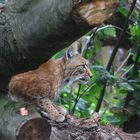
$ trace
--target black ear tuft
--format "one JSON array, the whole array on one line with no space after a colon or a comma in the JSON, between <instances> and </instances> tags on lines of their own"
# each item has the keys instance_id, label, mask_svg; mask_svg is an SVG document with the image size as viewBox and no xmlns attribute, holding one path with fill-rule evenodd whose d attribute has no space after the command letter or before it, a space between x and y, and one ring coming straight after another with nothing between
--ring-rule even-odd
<instances>
[{"instance_id":1,"label":"black ear tuft","mask_svg":"<svg viewBox=\"0 0 140 140\"><path fill-rule=\"evenodd\" d=\"M79 54L82 54L82 46L81 42L78 46L77 50Z\"/></svg>"},{"instance_id":2,"label":"black ear tuft","mask_svg":"<svg viewBox=\"0 0 140 140\"><path fill-rule=\"evenodd\" d=\"M68 48L68 50L66 52L66 58L69 59L73 57L73 53L72 48Z\"/></svg>"},{"instance_id":3,"label":"black ear tuft","mask_svg":"<svg viewBox=\"0 0 140 140\"><path fill-rule=\"evenodd\" d=\"M76 41L76 42L73 43L67 50L65 54L65 57L67 60L70 59L78 54L82 54L82 47L81 43L80 43Z\"/></svg>"}]
</instances>

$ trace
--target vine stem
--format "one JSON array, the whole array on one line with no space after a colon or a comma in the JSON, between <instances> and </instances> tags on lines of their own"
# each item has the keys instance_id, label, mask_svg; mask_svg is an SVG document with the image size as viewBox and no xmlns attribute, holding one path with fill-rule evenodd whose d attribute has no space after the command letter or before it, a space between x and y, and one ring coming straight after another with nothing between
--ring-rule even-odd
<instances>
[{"instance_id":1,"label":"vine stem","mask_svg":"<svg viewBox=\"0 0 140 140\"><path fill-rule=\"evenodd\" d=\"M80 92L78 92L75 103L73 109L73 111L72 111L74 114L76 106L81 97L92 87L96 84L94 83L93 83L89 86L80 94ZM82 87L78 88L80 89ZM78 91L79 91L79 90L78 90Z\"/></svg>"},{"instance_id":2,"label":"vine stem","mask_svg":"<svg viewBox=\"0 0 140 140\"><path fill-rule=\"evenodd\" d=\"M74 105L72 109L72 112L70 113L74 114L76 107L77 104L79 100L78 99L80 95L81 84L79 84L77 95L75 101Z\"/></svg>"},{"instance_id":3,"label":"vine stem","mask_svg":"<svg viewBox=\"0 0 140 140\"><path fill-rule=\"evenodd\" d=\"M130 52L122 63L119 67L115 73L115 75L120 72L123 67L131 56L133 54Z\"/></svg>"}]
</instances>

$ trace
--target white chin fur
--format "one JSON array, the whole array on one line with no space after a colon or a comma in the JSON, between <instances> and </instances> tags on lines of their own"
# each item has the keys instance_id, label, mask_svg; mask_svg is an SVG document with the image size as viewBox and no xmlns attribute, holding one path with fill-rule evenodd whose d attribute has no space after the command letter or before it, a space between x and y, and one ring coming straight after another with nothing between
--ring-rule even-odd
<instances>
[{"instance_id":1,"label":"white chin fur","mask_svg":"<svg viewBox=\"0 0 140 140\"><path fill-rule=\"evenodd\" d=\"M90 81L79 80L78 82L81 84L86 84Z\"/></svg>"},{"instance_id":2,"label":"white chin fur","mask_svg":"<svg viewBox=\"0 0 140 140\"><path fill-rule=\"evenodd\" d=\"M76 77L75 81L74 79L72 83L75 83L86 84L89 82L89 79L84 79L86 80L83 79L78 77L77 79Z\"/></svg>"},{"instance_id":3,"label":"white chin fur","mask_svg":"<svg viewBox=\"0 0 140 140\"><path fill-rule=\"evenodd\" d=\"M67 85L70 86L74 83L87 84L88 83L90 79L87 78L83 78L83 76L78 76L80 77L75 76L70 78L69 79L69 83L68 81ZM82 79L83 79L83 80L82 81ZM84 79L85 79L85 80L84 81Z\"/></svg>"}]
</instances>

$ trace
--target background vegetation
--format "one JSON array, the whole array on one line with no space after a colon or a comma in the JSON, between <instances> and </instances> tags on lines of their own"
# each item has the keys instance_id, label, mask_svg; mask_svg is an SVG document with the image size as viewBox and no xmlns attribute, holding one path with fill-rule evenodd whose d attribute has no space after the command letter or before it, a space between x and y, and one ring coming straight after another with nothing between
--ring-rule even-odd
<instances>
[{"instance_id":1,"label":"background vegetation","mask_svg":"<svg viewBox=\"0 0 140 140\"><path fill-rule=\"evenodd\" d=\"M82 117L87 117L95 111L101 115L101 120L102 124L112 124L116 126L122 126L125 122L129 121L132 116L140 116L140 57L139 59L140 51L140 23L139 10L134 3L127 3L127 1L121 1L116 14L124 20L116 21L120 24L114 25L105 24L95 29L80 39L81 45L86 46L83 56L89 60L91 64L91 68L93 75L92 79L88 85L75 85L72 87L65 87L61 94L61 101L71 114ZM64 50L55 55L55 58L62 56ZM114 53L117 55L113 58ZM82 42L83 39L87 41ZM134 6L136 8L133 10ZM100 103L102 103L101 108ZM110 61L114 61L113 63Z\"/></svg>"}]
</instances>

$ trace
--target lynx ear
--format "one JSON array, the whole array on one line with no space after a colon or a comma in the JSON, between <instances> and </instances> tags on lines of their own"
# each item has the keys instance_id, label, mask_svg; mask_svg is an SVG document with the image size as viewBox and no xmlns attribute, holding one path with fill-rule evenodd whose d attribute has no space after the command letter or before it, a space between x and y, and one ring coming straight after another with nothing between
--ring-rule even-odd
<instances>
[{"instance_id":1,"label":"lynx ear","mask_svg":"<svg viewBox=\"0 0 140 140\"><path fill-rule=\"evenodd\" d=\"M78 53L82 55L83 51L83 46L81 41L80 38L77 42L77 47L76 45L77 51Z\"/></svg>"},{"instance_id":2,"label":"lynx ear","mask_svg":"<svg viewBox=\"0 0 140 140\"><path fill-rule=\"evenodd\" d=\"M65 55L65 57L67 60L72 58L75 54L74 55L74 51L72 47L69 47L66 52Z\"/></svg>"},{"instance_id":3,"label":"lynx ear","mask_svg":"<svg viewBox=\"0 0 140 140\"><path fill-rule=\"evenodd\" d=\"M82 49L82 44L80 42L77 47L77 49L78 53L82 55L83 50Z\"/></svg>"},{"instance_id":4,"label":"lynx ear","mask_svg":"<svg viewBox=\"0 0 140 140\"><path fill-rule=\"evenodd\" d=\"M67 60L78 54L80 54L82 56L83 51L87 48L87 42L89 46L89 43L91 39L92 38L86 37L87 38L83 37L79 39L73 43L71 45L66 52L65 55L66 60Z\"/></svg>"},{"instance_id":5,"label":"lynx ear","mask_svg":"<svg viewBox=\"0 0 140 140\"><path fill-rule=\"evenodd\" d=\"M73 43L67 50L65 54L65 58L68 59L70 59L74 56L78 54L81 54L82 52L82 48L80 43L79 45L79 41L78 43L77 41Z\"/></svg>"}]
</instances>

